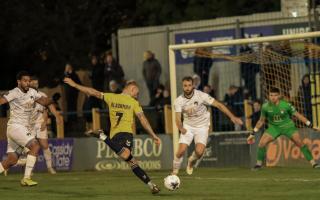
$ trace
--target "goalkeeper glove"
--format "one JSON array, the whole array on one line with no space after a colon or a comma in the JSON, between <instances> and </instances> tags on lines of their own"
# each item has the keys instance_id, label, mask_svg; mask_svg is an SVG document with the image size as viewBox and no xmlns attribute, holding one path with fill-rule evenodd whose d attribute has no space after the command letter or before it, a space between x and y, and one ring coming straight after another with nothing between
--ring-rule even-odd
<instances>
[{"instance_id":1,"label":"goalkeeper glove","mask_svg":"<svg viewBox=\"0 0 320 200\"><path fill-rule=\"evenodd\" d=\"M255 135L259 130L256 128L254 128L252 132L250 134L247 139L247 143L250 144L254 144L255 142Z\"/></svg>"},{"instance_id":2,"label":"goalkeeper glove","mask_svg":"<svg viewBox=\"0 0 320 200\"><path fill-rule=\"evenodd\" d=\"M309 121L308 121L304 124L309 128L313 128L313 124Z\"/></svg>"},{"instance_id":3,"label":"goalkeeper glove","mask_svg":"<svg viewBox=\"0 0 320 200\"><path fill-rule=\"evenodd\" d=\"M320 128L315 126L313 126L313 124L309 121L308 121L305 123L306 127L314 129L316 131L320 132Z\"/></svg>"}]
</instances>

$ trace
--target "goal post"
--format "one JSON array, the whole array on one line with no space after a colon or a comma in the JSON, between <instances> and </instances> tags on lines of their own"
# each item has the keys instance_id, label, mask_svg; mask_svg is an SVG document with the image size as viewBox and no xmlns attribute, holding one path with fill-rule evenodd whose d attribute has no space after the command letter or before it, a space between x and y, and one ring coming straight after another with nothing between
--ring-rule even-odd
<instances>
[{"instance_id":1,"label":"goal post","mask_svg":"<svg viewBox=\"0 0 320 200\"><path fill-rule=\"evenodd\" d=\"M169 51L169 64L170 82L171 98L172 106L177 96L177 81L179 85L181 80L177 80L176 61L176 51L185 50L193 50L197 48L211 48L225 46L230 46L251 44L255 43L255 44L275 42L287 41L291 40L308 39L320 37L320 31L316 32L312 32L296 34L286 35L269 36L253 38L241 39L228 40L220 41L206 42L186 44L181 44L169 45L168 49ZM174 154L176 153L178 146L178 142L179 132L176 126L175 119L176 119L173 105L172 114L173 136L173 146ZM319 79L315 85L319 85L320 77L316 74L313 79L311 76L311 82L315 79L319 78ZM320 89L316 87L318 86L312 87L312 92L316 92ZM234 57L234 61L243 62L241 59ZM229 56L221 55L221 58L225 58ZM317 112L314 108L312 113ZM313 101L318 101L318 100L313 99ZM318 104L320 102L320 98L319 100ZM320 53L320 47L319 50Z\"/></svg>"}]
</instances>

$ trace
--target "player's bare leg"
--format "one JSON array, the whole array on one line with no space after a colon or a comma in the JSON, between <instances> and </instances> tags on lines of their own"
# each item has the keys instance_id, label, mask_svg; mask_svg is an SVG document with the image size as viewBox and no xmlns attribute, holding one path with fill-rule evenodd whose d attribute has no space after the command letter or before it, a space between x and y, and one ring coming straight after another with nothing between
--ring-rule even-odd
<instances>
[{"instance_id":1,"label":"player's bare leg","mask_svg":"<svg viewBox=\"0 0 320 200\"><path fill-rule=\"evenodd\" d=\"M36 139L32 139L27 146L28 150L29 149L31 150L28 152L26 164L24 177L21 181L21 185L24 186L34 186L38 184L38 183L32 180L31 179L32 169L33 171L34 165L35 165L39 150L40 150L40 146Z\"/></svg>"},{"instance_id":2,"label":"player's bare leg","mask_svg":"<svg viewBox=\"0 0 320 200\"><path fill-rule=\"evenodd\" d=\"M173 161L173 168L172 173L173 175L177 175L179 172L181 165L183 161L183 157L188 147L188 145L183 143L179 143L179 146Z\"/></svg>"},{"instance_id":3,"label":"player's bare leg","mask_svg":"<svg viewBox=\"0 0 320 200\"><path fill-rule=\"evenodd\" d=\"M49 148L48 139L38 139L39 143L41 147L41 149L43 149L44 158L45 158L48 171L51 174L56 174L56 171L53 169L52 164L52 156L51 152Z\"/></svg>"},{"instance_id":4,"label":"player's bare leg","mask_svg":"<svg viewBox=\"0 0 320 200\"><path fill-rule=\"evenodd\" d=\"M193 173L193 168L197 160L201 158L203 155L206 147L205 145L201 143L197 143L195 147L195 149L192 153L190 157L188 158L188 162L186 170L187 174L190 175Z\"/></svg>"},{"instance_id":5,"label":"player's bare leg","mask_svg":"<svg viewBox=\"0 0 320 200\"><path fill-rule=\"evenodd\" d=\"M18 156L17 154L13 152L9 152L7 155L7 158L1 162L0 163L0 174L3 173L4 173L6 177L6 174L7 170L12 166L16 164L18 160Z\"/></svg>"},{"instance_id":6,"label":"player's bare leg","mask_svg":"<svg viewBox=\"0 0 320 200\"><path fill-rule=\"evenodd\" d=\"M264 159L265 161L266 150L266 146L271 142L274 140L272 136L267 133L264 133L261 138L258 145L257 160L256 164L253 168L253 170L259 170L262 166Z\"/></svg>"},{"instance_id":7,"label":"player's bare leg","mask_svg":"<svg viewBox=\"0 0 320 200\"><path fill-rule=\"evenodd\" d=\"M294 145L298 146L306 159L307 160L309 161L313 168L320 168L320 165L314 160L312 155L307 145L303 143L298 132L297 132L292 135L291 140L296 144Z\"/></svg>"},{"instance_id":8,"label":"player's bare leg","mask_svg":"<svg viewBox=\"0 0 320 200\"><path fill-rule=\"evenodd\" d=\"M26 164L26 156L19 156L17 162L12 166L25 166ZM4 176L7 176L8 175L9 169L6 169L4 172Z\"/></svg>"}]
</instances>

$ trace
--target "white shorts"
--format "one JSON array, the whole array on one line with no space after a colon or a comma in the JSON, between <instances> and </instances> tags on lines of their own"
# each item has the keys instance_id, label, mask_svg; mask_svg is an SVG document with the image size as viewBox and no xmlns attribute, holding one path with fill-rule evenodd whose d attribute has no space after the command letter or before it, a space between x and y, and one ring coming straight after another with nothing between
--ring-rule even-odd
<instances>
[{"instance_id":1,"label":"white shorts","mask_svg":"<svg viewBox=\"0 0 320 200\"><path fill-rule=\"evenodd\" d=\"M32 134L33 134L35 138L42 139L48 139L48 136L47 129L46 129L42 131L41 130L41 123L37 123L33 125L32 126Z\"/></svg>"},{"instance_id":2,"label":"white shorts","mask_svg":"<svg viewBox=\"0 0 320 200\"><path fill-rule=\"evenodd\" d=\"M186 134L180 134L179 143L187 144L189 146L191 143L194 138L195 145L196 144L201 143L205 145L207 145L208 135L209 130L209 126L204 126L200 128L196 127L192 127L184 124L183 127L187 130Z\"/></svg>"},{"instance_id":3,"label":"white shorts","mask_svg":"<svg viewBox=\"0 0 320 200\"><path fill-rule=\"evenodd\" d=\"M22 154L25 149L24 148L34 137L30 130L25 126L18 124L8 124L7 129L7 138L8 144L7 149L7 153L10 153L15 152L19 154Z\"/></svg>"}]
</instances>

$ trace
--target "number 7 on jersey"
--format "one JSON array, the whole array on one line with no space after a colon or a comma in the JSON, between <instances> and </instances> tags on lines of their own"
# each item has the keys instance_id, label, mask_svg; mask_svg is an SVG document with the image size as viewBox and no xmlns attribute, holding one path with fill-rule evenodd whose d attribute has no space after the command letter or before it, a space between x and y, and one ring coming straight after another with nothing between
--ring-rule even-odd
<instances>
[{"instance_id":1,"label":"number 7 on jersey","mask_svg":"<svg viewBox=\"0 0 320 200\"><path fill-rule=\"evenodd\" d=\"M123 116L123 113L121 112L116 112L116 116L118 117L117 122L115 126L118 126Z\"/></svg>"}]
</instances>

